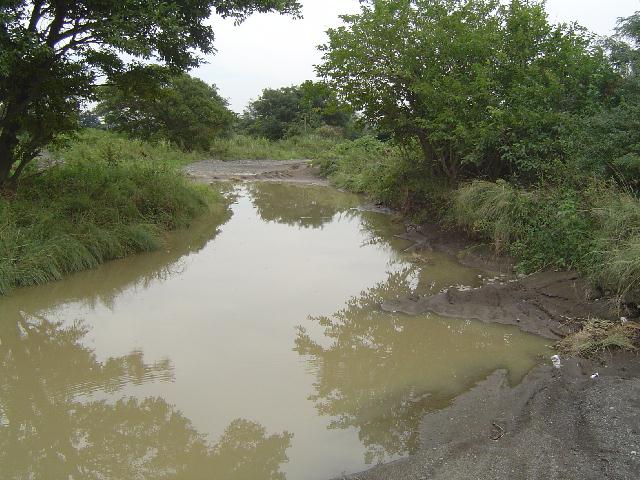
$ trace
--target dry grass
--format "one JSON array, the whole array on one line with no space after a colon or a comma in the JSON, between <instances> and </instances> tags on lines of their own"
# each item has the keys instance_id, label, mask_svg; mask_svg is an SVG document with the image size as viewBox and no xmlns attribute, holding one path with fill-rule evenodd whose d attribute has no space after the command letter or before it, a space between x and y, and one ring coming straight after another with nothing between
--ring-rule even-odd
<instances>
[{"instance_id":1,"label":"dry grass","mask_svg":"<svg viewBox=\"0 0 640 480\"><path fill-rule=\"evenodd\" d=\"M585 357L593 357L605 352L616 350L623 350L630 351L637 350L640 339L640 324L633 322L614 322L597 319L590 319L583 326L581 330L568 336L560 342L559 349L566 354Z\"/></svg>"}]
</instances>

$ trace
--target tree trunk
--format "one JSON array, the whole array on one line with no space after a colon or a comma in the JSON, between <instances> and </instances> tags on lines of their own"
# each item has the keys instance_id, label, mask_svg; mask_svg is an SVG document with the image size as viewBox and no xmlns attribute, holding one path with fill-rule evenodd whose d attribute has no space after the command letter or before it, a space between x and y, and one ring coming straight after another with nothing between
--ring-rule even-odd
<instances>
[{"instance_id":1,"label":"tree trunk","mask_svg":"<svg viewBox=\"0 0 640 480\"><path fill-rule=\"evenodd\" d=\"M5 114L0 124L0 188L5 186L10 177L12 169L16 161L15 149L19 142L18 138L21 128L21 118L26 110L27 96L24 92L19 99L9 100L5 108Z\"/></svg>"},{"instance_id":2,"label":"tree trunk","mask_svg":"<svg viewBox=\"0 0 640 480\"><path fill-rule=\"evenodd\" d=\"M0 138L0 188L4 187L8 180L10 176L11 170L14 163L13 146L11 145L10 138L5 138L4 131ZM16 140L17 143L17 137Z\"/></svg>"},{"instance_id":3,"label":"tree trunk","mask_svg":"<svg viewBox=\"0 0 640 480\"><path fill-rule=\"evenodd\" d=\"M431 166L433 165L435 158L435 153L433 148L431 144L428 139L427 133L423 131L418 131L417 135L423 154L425 160L428 165Z\"/></svg>"}]
</instances>

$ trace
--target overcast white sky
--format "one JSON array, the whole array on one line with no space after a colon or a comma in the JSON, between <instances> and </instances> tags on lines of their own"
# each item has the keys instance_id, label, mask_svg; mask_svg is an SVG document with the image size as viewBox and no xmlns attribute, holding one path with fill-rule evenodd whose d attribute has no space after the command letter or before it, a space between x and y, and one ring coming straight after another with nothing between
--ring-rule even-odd
<instances>
[{"instance_id":1,"label":"overcast white sky","mask_svg":"<svg viewBox=\"0 0 640 480\"><path fill-rule=\"evenodd\" d=\"M325 30L340 24L339 14L359 12L359 0L302 0L304 20L298 20L273 14L255 15L239 26L234 26L232 22L214 19L217 55L207 58L208 63L195 70L192 74L219 87L221 95L229 99L232 109L240 113L249 101L259 96L263 88L277 88L300 83L306 80L315 78L314 65L320 62L321 55L316 46L325 42ZM617 18L631 15L640 8L640 0L547 0L547 10L553 23L575 21L601 35L611 34Z\"/></svg>"}]
</instances>

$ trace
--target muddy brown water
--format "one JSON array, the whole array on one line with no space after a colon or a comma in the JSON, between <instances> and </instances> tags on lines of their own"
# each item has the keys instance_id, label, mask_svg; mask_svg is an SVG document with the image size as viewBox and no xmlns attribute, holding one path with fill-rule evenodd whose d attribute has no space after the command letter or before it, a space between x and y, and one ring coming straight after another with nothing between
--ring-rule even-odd
<instances>
[{"instance_id":1,"label":"muddy brown water","mask_svg":"<svg viewBox=\"0 0 640 480\"><path fill-rule=\"evenodd\" d=\"M410 244L393 236L403 232L403 223L391 216L360 210L361 198L324 187L256 183L239 186L229 193L230 211L208 215L187 231L173 234L164 250L111 263L46 286L22 289L0 300L0 478L129 479L164 478L246 480L264 479L319 480L365 469L369 465L408 455L420 447L419 424L425 414L443 407L494 372L503 369L514 386L547 352L547 341L510 327L424 315L413 317L381 312L381 301L411 294L426 294L456 284L474 287L481 283L482 272L461 266L451 257L434 253L410 254Z\"/></svg>"}]
</instances>

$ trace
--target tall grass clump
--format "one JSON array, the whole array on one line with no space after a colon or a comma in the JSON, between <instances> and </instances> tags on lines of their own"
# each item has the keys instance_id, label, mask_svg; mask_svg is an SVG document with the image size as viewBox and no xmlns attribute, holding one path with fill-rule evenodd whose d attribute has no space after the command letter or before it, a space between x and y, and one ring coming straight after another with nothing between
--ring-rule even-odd
<instances>
[{"instance_id":1,"label":"tall grass clump","mask_svg":"<svg viewBox=\"0 0 640 480\"><path fill-rule=\"evenodd\" d=\"M52 152L56 159L67 162L99 162L103 161L109 164L146 161L153 164L177 167L183 166L201 159L202 153L186 152L166 141L150 142L131 138L120 133L95 129L85 129L72 137L58 142L60 146Z\"/></svg>"},{"instance_id":2,"label":"tall grass clump","mask_svg":"<svg viewBox=\"0 0 640 480\"><path fill-rule=\"evenodd\" d=\"M219 138L214 141L210 151L211 157L222 160L314 160L322 157L337 144L342 141L337 137L331 135L309 134L290 137L274 141L261 137L237 134L227 138Z\"/></svg>"},{"instance_id":3,"label":"tall grass clump","mask_svg":"<svg viewBox=\"0 0 640 480\"><path fill-rule=\"evenodd\" d=\"M597 222L597 226L591 262L586 269L588 274L607 291L621 296L640 304L640 200L630 192L621 192L609 187L599 192L592 211Z\"/></svg>"},{"instance_id":4,"label":"tall grass clump","mask_svg":"<svg viewBox=\"0 0 640 480\"><path fill-rule=\"evenodd\" d=\"M503 181L492 182L476 180L456 190L450 216L455 224L493 244L497 252L513 255L522 271L529 272L545 268L577 269L608 294L623 297L638 304L640 299L640 200L630 192L623 192L614 186L596 182L579 190L568 187L550 187L524 190Z\"/></svg>"},{"instance_id":5,"label":"tall grass clump","mask_svg":"<svg viewBox=\"0 0 640 480\"><path fill-rule=\"evenodd\" d=\"M57 280L70 273L95 267L103 262L133 253L156 249L163 243L163 232L188 225L192 219L206 210L214 194L191 184L169 164L145 159L129 161L120 157L116 159L100 158L101 144L86 146L87 155L79 156L80 145L73 146L72 155L63 156L65 162L26 174L15 195L0 198L0 294L5 294L13 288ZM135 150L141 145L133 141L131 145L123 144L125 150Z\"/></svg>"},{"instance_id":6,"label":"tall grass clump","mask_svg":"<svg viewBox=\"0 0 640 480\"><path fill-rule=\"evenodd\" d=\"M459 188L455 193L451 213L453 223L492 243L498 253L510 254L517 260L519 271L530 272L546 268L580 268L591 252L595 233L595 222L588 208L588 194L570 188L555 188L524 190L503 181L492 182L477 180Z\"/></svg>"}]
</instances>

